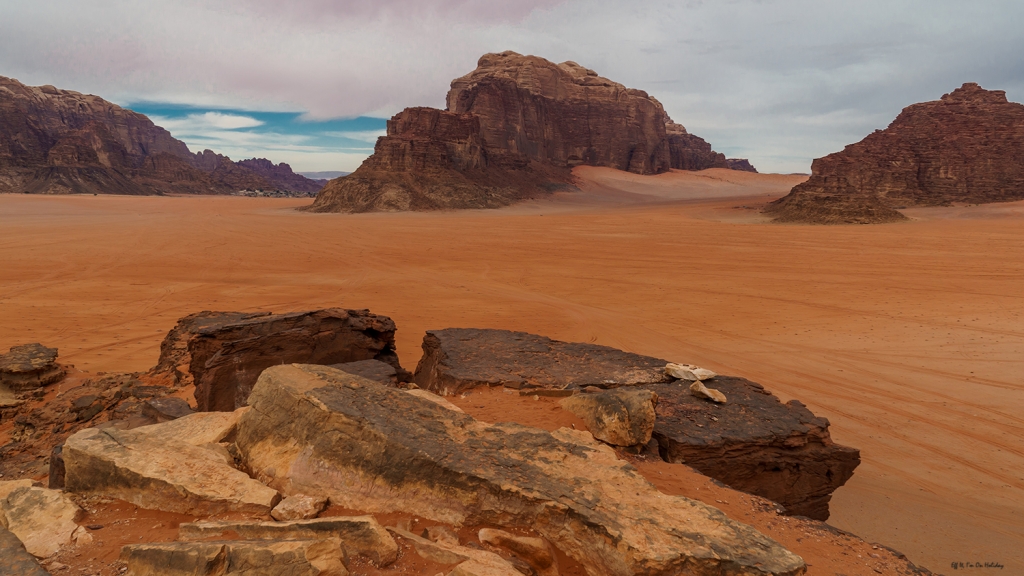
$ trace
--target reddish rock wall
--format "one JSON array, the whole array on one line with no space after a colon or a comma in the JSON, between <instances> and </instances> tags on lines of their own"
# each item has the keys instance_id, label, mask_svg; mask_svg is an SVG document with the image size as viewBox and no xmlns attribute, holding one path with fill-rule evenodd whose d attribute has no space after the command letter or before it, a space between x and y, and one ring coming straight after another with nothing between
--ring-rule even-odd
<instances>
[{"instance_id":1,"label":"reddish rock wall","mask_svg":"<svg viewBox=\"0 0 1024 576\"><path fill-rule=\"evenodd\" d=\"M901 206L947 205L956 202L977 203L1024 200L1024 105L1008 102L1004 91L987 91L972 82L939 99L906 107L887 129L873 133L860 142L848 146L842 151L813 161L811 179L794 188L790 194L770 205L766 211L780 221L820 223L864 223L898 221L906 218L895 209Z\"/></svg>"}]
</instances>

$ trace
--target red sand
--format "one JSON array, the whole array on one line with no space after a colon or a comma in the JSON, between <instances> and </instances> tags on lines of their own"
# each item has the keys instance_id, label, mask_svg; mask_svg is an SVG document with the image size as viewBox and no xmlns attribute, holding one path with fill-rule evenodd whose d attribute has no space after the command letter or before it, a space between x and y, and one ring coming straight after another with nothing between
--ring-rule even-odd
<instances>
[{"instance_id":1,"label":"red sand","mask_svg":"<svg viewBox=\"0 0 1024 576\"><path fill-rule=\"evenodd\" d=\"M691 362L760 382L786 400L796 398L832 421L835 440L862 449L864 464L834 498L831 524L905 552L916 563L947 573L951 562L1002 562L1005 574L1024 573L1024 446L1024 224L1022 203L908 211L917 221L894 225L837 227L760 225L750 203L783 195L795 177L677 173L655 177L651 196L629 198L645 180L635 176L583 171L585 192L503 210L431 214L313 215L290 210L309 201L235 198L165 198L0 196L0 348L35 341L60 348L62 360L89 371L143 370L155 363L161 338L180 316L203 309L284 311L331 306L366 308L393 317L399 326L399 352L406 367L415 366L424 329L469 326L525 330L565 340L591 341L678 361ZM690 190L668 193L662 180Z\"/></svg>"}]
</instances>

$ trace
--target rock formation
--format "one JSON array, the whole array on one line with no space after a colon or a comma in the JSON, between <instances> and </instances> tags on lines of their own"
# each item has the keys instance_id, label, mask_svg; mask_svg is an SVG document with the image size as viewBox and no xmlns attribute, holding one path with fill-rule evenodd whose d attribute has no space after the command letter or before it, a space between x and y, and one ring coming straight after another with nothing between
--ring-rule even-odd
<instances>
[{"instance_id":1,"label":"rock formation","mask_svg":"<svg viewBox=\"0 0 1024 576\"><path fill-rule=\"evenodd\" d=\"M713 385L729 399L721 404L693 396L688 382L644 386L658 394L653 436L658 442L662 457L669 462L685 464L734 488L770 499L785 507L786 513L824 520L829 518L829 503L832 493L849 479L860 462L859 450L833 443L828 431L829 423L827 419L817 417L796 400L785 404L760 385L741 378L717 376Z\"/></svg>"},{"instance_id":2,"label":"rock formation","mask_svg":"<svg viewBox=\"0 0 1024 576\"><path fill-rule=\"evenodd\" d=\"M885 130L876 131L858 143L847 146L844 150L813 161L811 179L793 188L789 195L769 205L766 212L778 221L828 224L893 222L905 219L898 207L948 205L955 202L978 203L1024 200L1024 105L1007 101L1004 91L988 91L973 83L968 83L937 100L908 106Z\"/></svg>"},{"instance_id":3,"label":"rock formation","mask_svg":"<svg viewBox=\"0 0 1024 576\"><path fill-rule=\"evenodd\" d=\"M427 331L423 341L423 353L412 380L420 387L442 395L452 395L482 385L512 388L553 388L579 390L588 386L605 388L672 381L664 372L666 361L593 344L560 342L541 336L520 332L486 329L450 329Z\"/></svg>"},{"instance_id":4,"label":"rock formation","mask_svg":"<svg viewBox=\"0 0 1024 576\"><path fill-rule=\"evenodd\" d=\"M506 52L481 56L475 71L452 82L446 109L408 108L388 121L387 135L378 140L374 153L354 174L329 182L309 209L315 212L351 212L498 207L565 187L571 180L570 168L579 165L606 166L642 174L657 174L673 168L692 170L730 166L724 156L713 151L710 145L671 120L660 103L644 91L627 88L573 62L555 64L539 57Z\"/></svg>"},{"instance_id":5,"label":"rock formation","mask_svg":"<svg viewBox=\"0 0 1024 576\"><path fill-rule=\"evenodd\" d=\"M0 574L22 576L51 576L49 572L41 566L36 558L27 551L20 539L8 530L0 526Z\"/></svg>"},{"instance_id":6,"label":"rock formation","mask_svg":"<svg viewBox=\"0 0 1024 576\"><path fill-rule=\"evenodd\" d=\"M401 376L408 374L399 364L394 342L395 324L390 318L373 314L365 310L326 309L285 314L227 312L202 312L182 318L162 341L160 359L150 375L166 375L178 386L194 384L198 411L231 411L245 405L248 394L260 373L269 366L294 362L329 364L367 360L377 360L389 364Z\"/></svg>"},{"instance_id":7,"label":"rock formation","mask_svg":"<svg viewBox=\"0 0 1024 576\"><path fill-rule=\"evenodd\" d=\"M0 354L0 389L15 393L19 393L34 390L54 383L62 379L65 375L65 371L56 361L58 351L54 348L47 348L39 343L11 347L7 354Z\"/></svg>"},{"instance_id":8,"label":"rock formation","mask_svg":"<svg viewBox=\"0 0 1024 576\"><path fill-rule=\"evenodd\" d=\"M164 129L155 125L145 116L93 96L47 86L29 87L13 79L0 76L0 192L55 194L72 193L136 194L142 195L167 193L208 194L232 193L244 188L280 189L306 193L314 192L321 187L318 183L293 173L287 164L274 165L263 158L236 163L209 150L193 155L184 143L174 138Z\"/></svg>"},{"instance_id":9,"label":"rock formation","mask_svg":"<svg viewBox=\"0 0 1024 576\"><path fill-rule=\"evenodd\" d=\"M657 395L649 390L621 389L580 394L576 394L559 402L562 408L571 412L581 418L595 438L611 445L624 447L646 445L651 439L656 417L655 409L658 399Z\"/></svg>"},{"instance_id":10,"label":"rock formation","mask_svg":"<svg viewBox=\"0 0 1024 576\"><path fill-rule=\"evenodd\" d=\"M576 393L592 387L635 391L639 396L631 401L591 394L578 394L568 399L565 407L582 418L597 438L616 445L651 425L665 461L685 464L734 488L769 498L783 505L789 513L827 520L830 495L848 480L859 463L859 451L832 443L826 419L816 417L800 403L784 404L758 384L739 378L729 378L693 365L677 364L593 344L558 342L538 335L500 330L450 329L428 331L423 340L423 354L412 380L422 388L441 394L459 394L478 386L503 386L530 392L547 388ZM699 376L714 379L716 402L693 396L690 380ZM649 407L656 396L656 418L647 419L640 408L642 395L647 393ZM630 429L636 423L635 431L609 436L609 426ZM688 379L677 380L666 373L677 374Z\"/></svg>"},{"instance_id":11,"label":"rock formation","mask_svg":"<svg viewBox=\"0 0 1024 576\"><path fill-rule=\"evenodd\" d=\"M731 158L727 159L728 167L733 170L744 171L755 173L757 173L756 168L750 163L748 159L737 159Z\"/></svg>"},{"instance_id":12,"label":"rock formation","mask_svg":"<svg viewBox=\"0 0 1024 576\"><path fill-rule=\"evenodd\" d=\"M804 562L762 534L697 501L661 494L631 466L617 459L611 449L593 440L589 433L563 429L554 433L512 424L486 424L408 393L324 366L286 365L265 369L250 396L251 409L241 417L236 444L251 473L285 493L324 494L336 505L376 512L404 511L442 523L498 525L510 528L533 528L594 575L675 574L683 572L744 575L803 574Z\"/></svg>"}]
</instances>

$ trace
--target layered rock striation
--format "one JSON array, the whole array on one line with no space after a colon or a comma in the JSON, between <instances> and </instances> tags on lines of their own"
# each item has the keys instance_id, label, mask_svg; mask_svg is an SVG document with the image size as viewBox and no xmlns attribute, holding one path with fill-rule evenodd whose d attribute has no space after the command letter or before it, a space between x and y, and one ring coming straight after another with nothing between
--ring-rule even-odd
<instances>
[{"instance_id":1,"label":"layered rock striation","mask_svg":"<svg viewBox=\"0 0 1024 576\"><path fill-rule=\"evenodd\" d=\"M48 86L27 86L13 79L0 76L0 192L52 194L89 193L148 195L168 193L189 194L223 194L245 189L276 189L307 193L318 191L320 184L292 172L287 164L275 165L264 158L237 162L208 150L197 154L191 153L186 145L143 115L121 107L95 96Z\"/></svg>"},{"instance_id":2,"label":"layered rock striation","mask_svg":"<svg viewBox=\"0 0 1024 576\"><path fill-rule=\"evenodd\" d=\"M452 82L446 109L408 108L388 121L387 135L378 140L374 153L354 174L327 183L310 210L317 212L359 212L385 210L417 210L498 207L564 187L572 181L570 169L578 165L606 166L641 174L654 174L676 169L729 168L725 155L714 152L709 144L670 119L660 102L641 90L627 88L571 61L557 64L538 57L506 52L481 56L476 70Z\"/></svg>"},{"instance_id":3,"label":"layered rock striation","mask_svg":"<svg viewBox=\"0 0 1024 576\"><path fill-rule=\"evenodd\" d=\"M955 202L972 203L1002 202L1024 199L1024 105L1008 102L1004 91L988 91L973 83L968 83L937 100L908 106L885 130L878 131L836 153L814 160L810 179L794 188L789 195L769 205L766 212L778 221L828 224L893 222L907 219L898 211L899 207L948 205Z\"/></svg>"}]
</instances>

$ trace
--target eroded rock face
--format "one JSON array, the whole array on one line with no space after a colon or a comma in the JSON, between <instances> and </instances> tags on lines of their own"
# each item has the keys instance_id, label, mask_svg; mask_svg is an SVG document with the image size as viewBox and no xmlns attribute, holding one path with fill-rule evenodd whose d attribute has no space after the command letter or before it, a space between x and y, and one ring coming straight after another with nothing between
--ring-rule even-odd
<instances>
[{"instance_id":1,"label":"eroded rock face","mask_svg":"<svg viewBox=\"0 0 1024 576\"><path fill-rule=\"evenodd\" d=\"M669 462L683 463L733 488L761 496L782 504L789 513L826 521L829 515L828 506L832 493L849 479L860 461L859 450L835 444L830 437L827 419L816 417L797 400L784 404L761 386L741 378L719 376L712 382L728 399L728 403L718 404L691 395L688 382L646 386L659 395L653 436L658 441L662 457Z\"/></svg>"},{"instance_id":2,"label":"eroded rock face","mask_svg":"<svg viewBox=\"0 0 1024 576\"><path fill-rule=\"evenodd\" d=\"M970 82L937 100L908 106L885 130L876 131L861 141L813 162L811 179L793 188L789 195L769 205L766 211L778 221L828 224L893 222L907 219L896 209L902 206L936 206L957 202L976 203L1024 200L1024 105L1007 101L1005 91L990 91Z\"/></svg>"},{"instance_id":3,"label":"eroded rock face","mask_svg":"<svg viewBox=\"0 0 1024 576\"><path fill-rule=\"evenodd\" d=\"M589 433L565 430L553 433L512 424L490 425L404 392L323 366L286 365L265 369L250 397L251 409L241 419L236 443L250 471L285 493L326 494L334 504L377 512L403 511L448 524L473 523L533 528L596 575L675 574L685 570L706 574L802 574L804 562L749 526L734 522L717 510L689 499L662 495L630 465L617 459L611 449L593 440Z\"/></svg>"},{"instance_id":4,"label":"eroded rock face","mask_svg":"<svg viewBox=\"0 0 1024 576\"><path fill-rule=\"evenodd\" d=\"M282 314L225 312L202 312L182 318L162 342L160 359L152 374L166 374L179 385L194 383L198 411L232 411L245 405L249 393L259 374L267 367L292 362L328 364L366 360L377 360L387 363L403 376L408 373L399 365L394 342L395 324L389 317L372 314L366 310L332 309Z\"/></svg>"},{"instance_id":5,"label":"eroded rock face","mask_svg":"<svg viewBox=\"0 0 1024 576\"><path fill-rule=\"evenodd\" d=\"M336 538L341 541L348 555L358 555L366 557L378 567L388 566L398 559L399 549L391 535L371 516L351 516L304 520L272 522L246 521L205 521L181 524L179 531L179 541L197 541L235 537L246 540L313 540L329 538Z\"/></svg>"},{"instance_id":6,"label":"eroded rock face","mask_svg":"<svg viewBox=\"0 0 1024 576\"><path fill-rule=\"evenodd\" d=\"M412 380L420 387L442 395L451 395L482 385L516 388L540 388L581 389L588 386L607 388L670 381L670 377L664 374L665 361L594 344L561 342L537 335L503 330L450 328L428 331L423 340L423 354Z\"/></svg>"},{"instance_id":7,"label":"eroded rock face","mask_svg":"<svg viewBox=\"0 0 1024 576\"><path fill-rule=\"evenodd\" d=\"M177 542L130 545L122 548L121 559L126 565L130 576L244 576L263 574L298 576L348 576L343 549L339 540L331 538L320 540L194 542Z\"/></svg>"},{"instance_id":8,"label":"eroded rock face","mask_svg":"<svg viewBox=\"0 0 1024 576\"><path fill-rule=\"evenodd\" d=\"M219 443L233 433L240 413L195 414L164 423L128 430L90 428L79 432L68 438L63 449L65 469L65 488L68 492L109 497L127 501L144 508L174 512L213 514L228 512L268 514L280 500L278 493L236 469L232 458Z\"/></svg>"},{"instance_id":9,"label":"eroded rock face","mask_svg":"<svg viewBox=\"0 0 1024 576\"><path fill-rule=\"evenodd\" d=\"M276 188L306 192L319 190L319 184L293 173L286 164L277 165L258 159L236 163L212 152L192 154L184 143L174 138L164 129L153 124L147 117L94 96L48 86L30 87L10 78L0 77L0 192L56 194L74 193L133 194L187 193L192 194L230 193L243 188Z\"/></svg>"},{"instance_id":10,"label":"eroded rock face","mask_svg":"<svg viewBox=\"0 0 1024 576\"><path fill-rule=\"evenodd\" d=\"M651 438L655 422L655 407L657 403L657 394L649 390L616 389L598 392L577 394L560 401L561 407L581 418L595 438L612 445L627 447L647 444Z\"/></svg>"},{"instance_id":11,"label":"eroded rock face","mask_svg":"<svg viewBox=\"0 0 1024 576\"><path fill-rule=\"evenodd\" d=\"M538 57L506 52L481 56L475 71L453 81L447 97L447 109L408 108L388 121L387 135L379 139L372 154L355 173L329 182L309 209L315 212L350 212L479 208L495 208L569 187L572 181L570 169L578 165L606 166L642 174L656 174L672 168L694 170L730 166L723 155L713 151L708 143L671 121L660 102L643 91L627 88L573 62L557 64Z\"/></svg>"},{"instance_id":12,"label":"eroded rock face","mask_svg":"<svg viewBox=\"0 0 1024 576\"><path fill-rule=\"evenodd\" d=\"M45 347L37 343L11 347L8 353L0 355L0 389L5 388L12 392L23 392L36 389L57 382L65 376L65 371L56 361L58 354L57 349Z\"/></svg>"}]
</instances>

